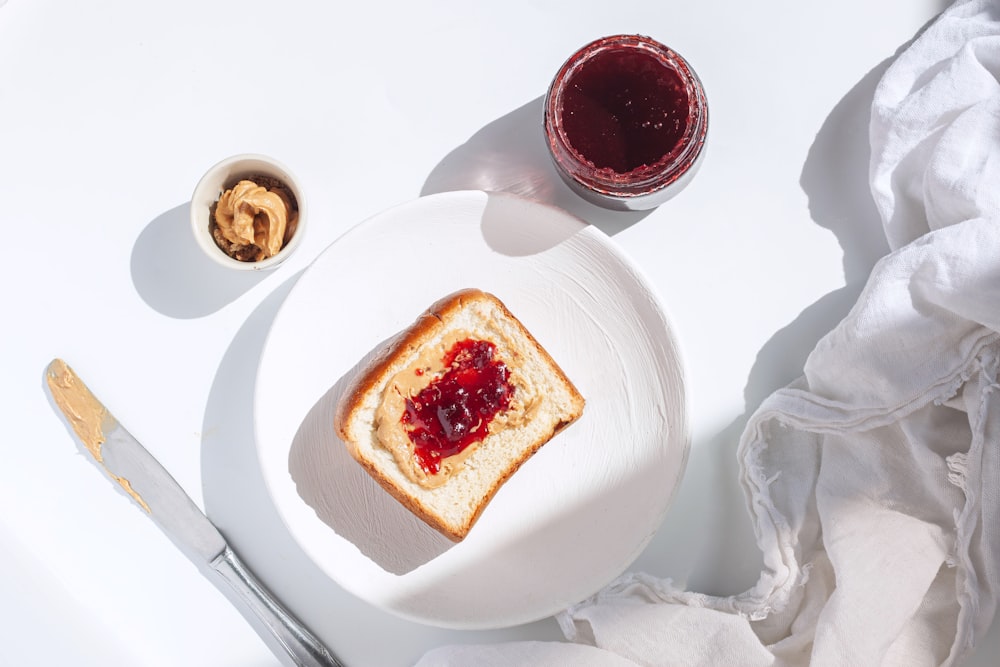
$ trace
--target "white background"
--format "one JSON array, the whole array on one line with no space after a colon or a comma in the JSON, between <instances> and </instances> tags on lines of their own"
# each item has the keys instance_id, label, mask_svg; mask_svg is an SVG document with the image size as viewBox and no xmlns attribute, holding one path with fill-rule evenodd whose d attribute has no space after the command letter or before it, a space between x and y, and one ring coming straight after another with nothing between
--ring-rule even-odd
<instances>
[{"instance_id":1,"label":"white background","mask_svg":"<svg viewBox=\"0 0 1000 667\"><path fill-rule=\"evenodd\" d=\"M894 55L946 4L939 1L752 2L373 2L347 6L320 2L173 2L13 0L0 9L0 220L2 224L0 380L3 431L0 502L0 665L276 665L277 660L241 615L78 449L43 391L43 370L53 356L63 356L216 522L249 564L350 665L406 665L439 643L560 637L552 619L507 630L465 633L422 627L378 612L325 580L285 533L262 486L252 443L253 372L270 322L301 269L348 228L383 209L433 192L472 188L506 190L562 206L616 238L654 283L670 312L686 355L693 434L689 469L669 516L634 568L671 578L701 592L730 595L752 586L761 565L736 480L735 444L747 416L767 394L795 378L813 344L845 314L886 246L867 189L867 117L874 86ZM698 176L678 197L649 214L612 214L579 201L556 179L541 142L541 96L567 55L593 38L623 32L646 33L680 51L703 77L712 113L707 158ZM304 246L287 264L266 275L224 273L199 256L186 223L191 190L206 168L225 156L246 152L271 153L302 178L312 214ZM1000 652L1000 632L996 622L975 664L986 665Z\"/></svg>"}]
</instances>

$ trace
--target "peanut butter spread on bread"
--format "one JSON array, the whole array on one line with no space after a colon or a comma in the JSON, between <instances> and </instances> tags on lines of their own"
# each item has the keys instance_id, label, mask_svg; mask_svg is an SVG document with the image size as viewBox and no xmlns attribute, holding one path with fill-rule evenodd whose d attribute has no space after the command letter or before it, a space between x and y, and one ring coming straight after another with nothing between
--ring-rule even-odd
<instances>
[{"instance_id":1,"label":"peanut butter spread on bread","mask_svg":"<svg viewBox=\"0 0 1000 667\"><path fill-rule=\"evenodd\" d=\"M474 442L458 453L441 460L440 470L432 475L422 468L415 454L415 447L402 421L407 399L412 398L445 373L444 359L448 350L459 341L478 337L464 331L452 331L434 345L424 346L405 368L394 375L387 385L375 415L376 435L379 444L392 453L400 469L414 482L425 488L438 488L461 470L467 460L479 446L480 442ZM514 343L499 334L497 340L498 354L510 370L510 382L517 389L507 409L498 413L488 425L488 435L519 425L530 419L532 410L537 408L538 389L518 371L518 365L513 357Z\"/></svg>"}]
</instances>

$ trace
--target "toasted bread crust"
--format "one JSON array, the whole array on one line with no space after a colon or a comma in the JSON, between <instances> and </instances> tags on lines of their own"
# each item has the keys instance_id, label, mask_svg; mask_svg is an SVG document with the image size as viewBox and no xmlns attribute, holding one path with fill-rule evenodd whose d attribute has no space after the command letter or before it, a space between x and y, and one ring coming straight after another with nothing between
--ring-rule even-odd
<instances>
[{"instance_id":1,"label":"toasted bread crust","mask_svg":"<svg viewBox=\"0 0 1000 667\"><path fill-rule=\"evenodd\" d=\"M367 459L355 454L356 450L352 449L352 454L357 461L378 484L411 512L427 524L454 542L459 542L466 536L475 520L470 521L458 531L452 530L448 524L442 521L438 515L430 510L413 495L405 492L401 489L376 466ZM484 502L476 517L486 507Z\"/></svg>"},{"instance_id":2,"label":"toasted bread crust","mask_svg":"<svg viewBox=\"0 0 1000 667\"><path fill-rule=\"evenodd\" d=\"M388 340L363 372L356 376L345 391L344 396L338 404L334 419L334 426L341 438L348 442L346 427L354 413L360 409L363 397L385 383L394 371L393 366L406 354L417 349L426 341L445 328L444 322L450 313L460 310L465 299L477 298L486 294L476 289L464 289L444 297L433 304L416 319L414 323Z\"/></svg>"},{"instance_id":3,"label":"toasted bread crust","mask_svg":"<svg viewBox=\"0 0 1000 667\"><path fill-rule=\"evenodd\" d=\"M408 327L386 342L361 372L350 381L336 409L333 425L350 452L374 480L412 513L453 541L461 541L466 536L489 502L508 479L532 456L557 433L581 416L584 405L584 399L559 366L517 318L494 296L477 289L463 289L444 297L433 304ZM566 418L554 424L551 429L527 445L516 455L512 455L487 488L481 491L477 498L468 499L471 511L459 525L449 523L423 501L420 494L400 487L387 472L365 454L352 436L351 427L360 416L366 400L381 393L392 378L423 345L443 334L453 316L476 300L487 300L518 330L518 342L532 349L550 374L569 392L571 405L566 408Z\"/></svg>"}]
</instances>

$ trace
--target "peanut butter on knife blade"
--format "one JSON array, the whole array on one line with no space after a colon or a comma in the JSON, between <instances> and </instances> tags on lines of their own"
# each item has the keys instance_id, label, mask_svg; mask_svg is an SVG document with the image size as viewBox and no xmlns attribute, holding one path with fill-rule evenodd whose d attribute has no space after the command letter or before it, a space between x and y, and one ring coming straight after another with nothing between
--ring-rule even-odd
<instances>
[{"instance_id":1,"label":"peanut butter on knife blade","mask_svg":"<svg viewBox=\"0 0 1000 667\"><path fill-rule=\"evenodd\" d=\"M148 505L132 487L128 479L114 474L103 465L102 445L106 442L106 432L114 427L117 422L104 406L92 393L70 367L62 359L55 359L49 364L46 374L46 380L53 399L83 444L97 462L101 463L110 476L148 513L152 512Z\"/></svg>"}]
</instances>

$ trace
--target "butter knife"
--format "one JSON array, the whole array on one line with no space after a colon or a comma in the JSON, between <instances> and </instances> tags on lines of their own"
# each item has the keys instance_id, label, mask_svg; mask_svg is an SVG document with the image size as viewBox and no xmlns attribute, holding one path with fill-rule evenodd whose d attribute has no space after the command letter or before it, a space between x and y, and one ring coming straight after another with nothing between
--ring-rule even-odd
<instances>
[{"instance_id":1,"label":"butter knife","mask_svg":"<svg viewBox=\"0 0 1000 667\"><path fill-rule=\"evenodd\" d=\"M125 491L197 565L206 564L225 581L236 595L267 629L296 665L303 667L343 667L328 649L275 598L243 563L221 534L166 470L111 414L64 361L55 358L47 367L46 380L52 398L90 454Z\"/></svg>"}]
</instances>

